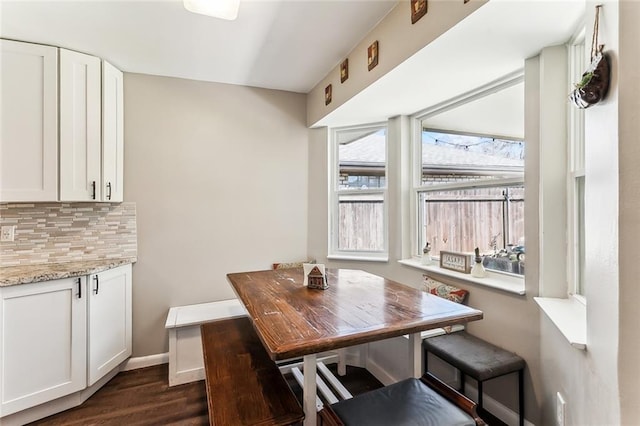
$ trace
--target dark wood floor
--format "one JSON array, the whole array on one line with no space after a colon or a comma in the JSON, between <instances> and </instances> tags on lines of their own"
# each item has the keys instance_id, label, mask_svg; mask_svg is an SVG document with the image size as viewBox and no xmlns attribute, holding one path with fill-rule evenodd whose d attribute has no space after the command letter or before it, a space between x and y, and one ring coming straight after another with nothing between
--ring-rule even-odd
<instances>
[{"instance_id":1,"label":"dark wood floor","mask_svg":"<svg viewBox=\"0 0 640 426\"><path fill-rule=\"evenodd\" d=\"M120 426L149 425L208 425L207 403L204 381L196 382L169 388L167 380L169 367L165 364L121 373L80 406L35 422L31 425L116 425ZM352 394L356 395L382 386L382 384L366 370L348 366L346 377L340 377L340 381ZM300 401L302 396L302 391L290 374L285 376ZM335 364L327 366L335 373Z\"/></svg>"}]
</instances>

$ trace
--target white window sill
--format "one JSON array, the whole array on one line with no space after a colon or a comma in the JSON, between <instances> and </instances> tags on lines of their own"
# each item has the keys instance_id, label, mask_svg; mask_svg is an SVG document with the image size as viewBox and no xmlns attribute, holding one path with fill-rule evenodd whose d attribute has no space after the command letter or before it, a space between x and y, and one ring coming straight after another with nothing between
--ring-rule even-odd
<instances>
[{"instance_id":1,"label":"white window sill","mask_svg":"<svg viewBox=\"0 0 640 426\"><path fill-rule=\"evenodd\" d=\"M524 278L515 276L487 271L487 276L483 278L472 277L470 274L466 274L441 268L437 264L435 260L432 265L423 265L419 259L404 259L399 261L401 264L425 271L434 273L468 283L484 286L511 293L521 295L525 295L525 287Z\"/></svg>"},{"instance_id":2,"label":"white window sill","mask_svg":"<svg viewBox=\"0 0 640 426\"><path fill-rule=\"evenodd\" d=\"M573 347L582 350L586 349L587 332L586 309L586 305L572 297L565 299L556 298L534 297L534 299L546 315L561 332Z\"/></svg>"},{"instance_id":3,"label":"white window sill","mask_svg":"<svg viewBox=\"0 0 640 426\"><path fill-rule=\"evenodd\" d=\"M333 254L328 256L327 255L327 259L332 260L342 260L355 261L378 262L388 262L388 255L378 256L368 255L370 256L364 255L361 256L359 255Z\"/></svg>"}]
</instances>

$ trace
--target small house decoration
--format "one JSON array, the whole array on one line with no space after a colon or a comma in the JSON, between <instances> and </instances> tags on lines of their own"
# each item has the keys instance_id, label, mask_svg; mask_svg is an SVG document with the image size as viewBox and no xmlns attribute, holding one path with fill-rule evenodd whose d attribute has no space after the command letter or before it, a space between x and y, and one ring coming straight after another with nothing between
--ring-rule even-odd
<instances>
[{"instance_id":1,"label":"small house decoration","mask_svg":"<svg viewBox=\"0 0 640 426\"><path fill-rule=\"evenodd\" d=\"M323 274L318 266L315 266L307 275L308 282L307 287L311 289L319 289L323 290L329 287L326 280L326 276Z\"/></svg>"}]
</instances>

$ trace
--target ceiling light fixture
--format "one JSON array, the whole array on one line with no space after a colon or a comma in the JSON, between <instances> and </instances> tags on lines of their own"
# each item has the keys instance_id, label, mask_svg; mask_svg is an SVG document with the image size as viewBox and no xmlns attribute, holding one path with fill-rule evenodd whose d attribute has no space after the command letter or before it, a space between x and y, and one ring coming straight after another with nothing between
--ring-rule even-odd
<instances>
[{"instance_id":1,"label":"ceiling light fixture","mask_svg":"<svg viewBox=\"0 0 640 426\"><path fill-rule=\"evenodd\" d=\"M188 11L195 13L202 14L226 20L234 20L237 18L240 0L183 0L184 6Z\"/></svg>"}]
</instances>

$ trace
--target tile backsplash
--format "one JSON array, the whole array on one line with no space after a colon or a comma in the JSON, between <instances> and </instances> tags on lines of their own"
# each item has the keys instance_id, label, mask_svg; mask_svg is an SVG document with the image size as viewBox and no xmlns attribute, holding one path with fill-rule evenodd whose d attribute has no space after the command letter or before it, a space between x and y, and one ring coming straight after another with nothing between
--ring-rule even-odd
<instances>
[{"instance_id":1,"label":"tile backsplash","mask_svg":"<svg viewBox=\"0 0 640 426\"><path fill-rule=\"evenodd\" d=\"M97 203L0 203L0 226L16 225L14 242L0 242L0 266L10 266L59 262L88 261L117 258L136 258L137 252L136 205L132 201L117 204Z\"/></svg>"}]
</instances>

